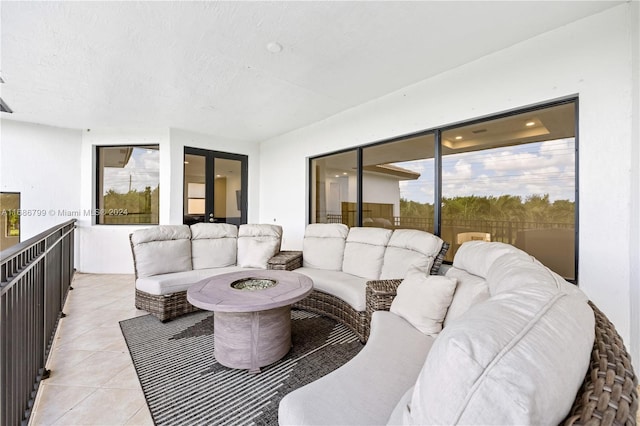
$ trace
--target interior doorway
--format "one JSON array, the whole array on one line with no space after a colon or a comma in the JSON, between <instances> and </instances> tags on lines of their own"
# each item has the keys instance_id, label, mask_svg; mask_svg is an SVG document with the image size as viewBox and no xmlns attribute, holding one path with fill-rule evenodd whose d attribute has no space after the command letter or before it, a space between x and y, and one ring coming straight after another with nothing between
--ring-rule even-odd
<instances>
[{"instance_id":1,"label":"interior doorway","mask_svg":"<svg viewBox=\"0 0 640 426\"><path fill-rule=\"evenodd\" d=\"M229 223L237 225L247 223L247 181L248 157L244 155L221 152L189 147L184 147L183 223L190 224L202 222L213 223Z\"/></svg>"},{"instance_id":2,"label":"interior doorway","mask_svg":"<svg viewBox=\"0 0 640 426\"><path fill-rule=\"evenodd\" d=\"M4 250L19 243L20 241L20 193L14 192L0 192L0 251Z\"/></svg>"}]
</instances>

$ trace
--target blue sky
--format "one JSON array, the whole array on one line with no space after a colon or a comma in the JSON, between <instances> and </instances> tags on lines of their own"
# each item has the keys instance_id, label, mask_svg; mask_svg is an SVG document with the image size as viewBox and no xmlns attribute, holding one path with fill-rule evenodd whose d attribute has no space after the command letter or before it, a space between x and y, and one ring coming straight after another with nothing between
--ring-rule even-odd
<instances>
[{"instance_id":1,"label":"blue sky","mask_svg":"<svg viewBox=\"0 0 640 426\"><path fill-rule=\"evenodd\" d=\"M130 177L131 175L131 188L140 191L144 191L145 187L149 185L152 189L159 185L159 150L141 147L139 148L134 148L128 163L122 168L105 168L104 173L104 185L103 192L106 193L109 189L113 189L117 192L122 193L127 193L129 189Z\"/></svg>"},{"instance_id":2,"label":"blue sky","mask_svg":"<svg viewBox=\"0 0 640 426\"><path fill-rule=\"evenodd\" d=\"M476 195L484 196L518 195L524 199L528 196L549 194L550 200L575 200L575 165L574 138L556 140L473 152L448 155L442 158L443 176L443 196L448 197ZM424 203L433 203L434 177L433 160L400 162L395 164L422 174L418 180L400 182L401 196L407 199Z\"/></svg>"}]
</instances>

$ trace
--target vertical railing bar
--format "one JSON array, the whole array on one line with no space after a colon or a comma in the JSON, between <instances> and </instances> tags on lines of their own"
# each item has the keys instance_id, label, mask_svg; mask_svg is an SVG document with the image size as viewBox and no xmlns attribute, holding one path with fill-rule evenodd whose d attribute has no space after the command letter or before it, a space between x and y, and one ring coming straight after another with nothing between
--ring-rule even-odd
<instances>
[{"instance_id":1,"label":"vertical railing bar","mask_svg":"<svg viewBox=\"0 0 640 426\"><path fill-rule=\"evenodd\" d=\"M73 274L73 243L75 235L75 219L52 228L26 241L6 250L0 252L0 424L6 425L27 424L32 412L36 394L53 340L59 317Z\"/></svg>"}]
</instances>

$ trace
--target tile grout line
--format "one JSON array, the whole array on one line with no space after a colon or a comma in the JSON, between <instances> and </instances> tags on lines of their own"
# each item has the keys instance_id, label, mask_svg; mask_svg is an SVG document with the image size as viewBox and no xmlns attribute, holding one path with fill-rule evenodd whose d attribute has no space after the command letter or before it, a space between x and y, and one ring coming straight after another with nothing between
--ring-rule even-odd
<instances>
[{"instance_id":1,"label":"tile grout line","mask_svg":"<svg viewBox=\"0 0 640 426\"><path fill-rule=\"evenodd\" d=\"M94 330L111 328L119 325L118 321L136 316L137 310L124 304L124 309L107 309L115 307L114 303L107 303L93 309L76 309L77 306L86 306L82 303L90 301L96 297L95 293L91 292L84 294L83 290L100 283L99 286L110 290L104 293L121 295L115 299L121 303L131 302L133 297L130 283L122 284L125 279L130 280L128 275L117 276L86 274L76 274L72 284L74 289L65 302L63 312L71 312L81 320L90 315L94 317L102 316L106 319L74 337L65 338L65 318L61 319L55 332L46 367L52 371L59 359L65 352L64 348L72 342L77 342L81 347L83 341L88 341L92 335L89 331ZM128 377L123 377L121 383L110 386L106 386L110 379L96 386L92 385L53 383L42 382L34 403L33 411L29 420L29 424L43 423L50 424L67 423L69 413L100 391L128 391L139 393L144 403L134 409L126 419L120 418L117 423L125 425L138 416L140 421L152 424L150 415L145 416L144 410L147 406L140 386L131 386L127 384ZM46 404L53 404L54 409L45 410L43 399L47 391L53 392L56 387L93 389L90 393L84 395L69 408L56 411L54 403L47 398ZM126 348L118 349L114 346L124 341L124 337L120 335L111 343L106 338L104 349L96 350L70 347L69 351L91 353L85 359L99 353L129 353ZM111 378L122 373L134 365L129 356L117 371L112 372Z\"/></svg>"}]
</instances>

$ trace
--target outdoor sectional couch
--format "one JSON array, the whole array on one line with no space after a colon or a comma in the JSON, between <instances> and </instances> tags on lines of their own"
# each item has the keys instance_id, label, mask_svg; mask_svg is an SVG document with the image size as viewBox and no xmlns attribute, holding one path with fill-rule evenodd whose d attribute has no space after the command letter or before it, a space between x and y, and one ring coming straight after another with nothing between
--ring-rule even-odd
<instances>
[{"instance_id":1,"label":"outdoor sectional couch","mask_svg":"<svg viewBox=\"0 0 640 426\"><path fill-rule=\"evenodd\" d=\"M266 224L245 224L238 227L230 224L200 223L192 225L163 225L142 229L134 232L129 236L133 257L136 282L135 306L152 314L164 322L180 315L199 310L186 300L186 290L193 284L201 280L212 276L249 269L266 269L268 261L280 251L282 232L281 226Z\"/></svg>"},{"instance_id":2,"label":"outdoor sectional couch","mask_svg":"<svg viewBox=\"0 0 640 426\"><path fill-rule=\"evenodd\" d=\"M371 227L348 227L343 224L309 224L305 230L302 252L298 251L281 252L270 260L268 268L292 270L310 277L314 283L314 289L310 295L293 305L294 307L319 313L333 318L349 326L359 337L361 341L366 342L369 332L370 316L366 301L367 283L371 281L404 278L410 266L417 265L437 275L449 245L438 237L430 233L418 230L402 229L393 230Z\"/></svg>"},{"instance_id":3,"label":"outdoor sectional couch","mask_svg":"<svg viewBox=\"0 0 640 426\"><path fill-rule=\"evenodd\" d=\"M452 267L444 267L436 278L421 268L410 268L404 280L380 280L367 283L367 303L373 312L369 340L361 352L345 365L320 379L285 395L279 406L279 425L507 424L542 424L635 425L638 406L637 379L622 340L609 320L581 291L522 251L504 243L473 241L463 244L456 253Z\"/></svg>"}]
</instances>

